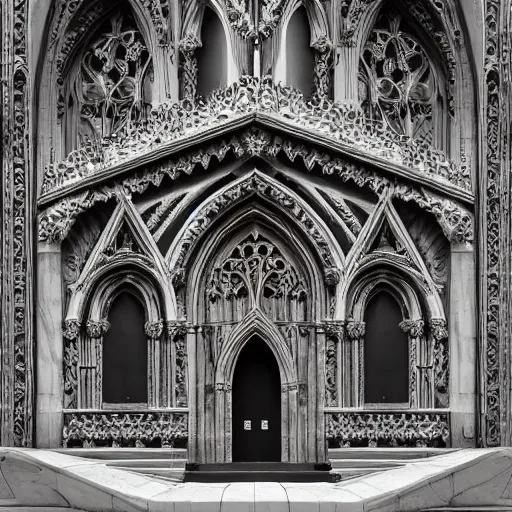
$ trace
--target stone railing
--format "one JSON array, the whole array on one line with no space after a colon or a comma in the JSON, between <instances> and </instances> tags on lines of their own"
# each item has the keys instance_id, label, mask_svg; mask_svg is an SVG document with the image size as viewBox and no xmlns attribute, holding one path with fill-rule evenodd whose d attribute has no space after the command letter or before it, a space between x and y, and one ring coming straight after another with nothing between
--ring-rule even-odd
<instances>
[{"instance_id":1,"label":"stone railing","mask_svg":"<svg viewBox=\"0 0 512 512\"><path fill-rule=\"evenodd\" d=\"M78 412L64 414L63 441L63 447L93 447L97 446L120 447L130 446L135 447L186 447L188 439L188 418L187 413L178 412L152 412L146 413L124 412L115 413L111 412Z\"/></svg>"},{"instance_id":2,"label":"stone railing","mask_svg":"<svg viewBox=\"0 0 512 512\"><path fill-rule=\"evenodd\" d=\"M401 447L445 447L449 445L449 414L434 412L360 412L326 413L326 438L330 447L336 448L341 447L361 447L365 446L372 447L384 446Z\"/></svg>"},{"instance_id":3,"label":"stone railing","mask_svg":"<svg viewBox=\"0 0 512 512\"><path fill-rule=\"evenodd\" d=\"M443 152L435 150L428 144L417 140L403 139L382 123L367 119L361 109L355 104L342 104L324 100L319 103L306 100L300 91L280 84L274 84L271 77L257 78L245 75L232 85L212 92L207 98L199 97L195 101L185 100L175 104L166 103L156 107L145 121L129 125L120 133L113 134L97 142L91 142L70 153L65 160L50 165L46 168L42 190L43 194L61 186L74 182L142 154L146 154L164 143L189 137L213 126L219 126L247 114L259 112L285 121L303 129L322 134L362 152L389 162L393 162L429 175L438 177L465 188L470 188L470 178L466 170L447 159Z\"/></svg>"}]
</instances>

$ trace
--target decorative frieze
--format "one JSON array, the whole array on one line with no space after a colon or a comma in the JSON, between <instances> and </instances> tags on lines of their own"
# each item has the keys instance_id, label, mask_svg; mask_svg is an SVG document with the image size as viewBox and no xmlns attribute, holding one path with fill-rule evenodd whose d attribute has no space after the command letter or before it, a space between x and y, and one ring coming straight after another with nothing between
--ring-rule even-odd
<instances>
[{"instance_id":1,"label":"decorative frieze","mask_svg":"<svg viewBox=\"0 0 512 512\"><path fill-rule=\"evenodd\" d=\"M443 447L448 446L450 433L449 428L449 413L381 412L363 412L330 413L326 415L326 438L330 447L358 447L363 446L376 447L380 446L395 447Z\"/></svg>"},{"instance_id":2,"label":"decorative frieze","mask_svg":"<svg viewBox=\"0 0 512 512\"><path fill-rule=\"evenodd\" d=\"M64 413L63 442L63 447L93 447L97 446L108 447L143 447L149 445L153 447L171 447L175 446L186 447L188 439L188 418L186 413L162 412L140 413L100 413L78 412L76 413Z\"/></svg>"},{"instance_id":3,"label":"decorative frieze","mask_svg":"<svg viewBox=\"0 0 512 512\"><path fill-rule=\"evenodd\" d=\"M244 114L259 112L281 117L300 128L325 134L362 152L387 161L391 161L430 175L450 181L469 189L471 185L469 176L461 177L459 168L441 152L434 149L427 143L413 140L404 141L384 124L366 118L362 110L355 106L335 103L325 100L319 105L306 101L301 92L295 89L274 83L270 77L257 78L245 75L232 85L212 92L206 101L192 102L190 97L177 104L163 104L152 110L145 122L131 125L129 136L109 136L102 139L101 144L90 144L72 152L64 161L49 165L46 169L42 190L43 194L72 181L97 173L137 155L147 153L167 142L188 137L208 127L219 125ZM193 77L187 82L187 95L193 93ZM183 43L183 51L187 52L191 46Z\"/></svg>"}]
</instances>

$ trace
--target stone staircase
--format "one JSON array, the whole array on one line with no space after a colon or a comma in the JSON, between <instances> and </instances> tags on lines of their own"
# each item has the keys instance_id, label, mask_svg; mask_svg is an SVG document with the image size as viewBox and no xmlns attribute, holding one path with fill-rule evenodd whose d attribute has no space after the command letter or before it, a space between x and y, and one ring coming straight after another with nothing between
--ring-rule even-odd
<instances>
[{"instance_id":1,"label":"stone staircase","mask_svg":"<svg viewBox=\"0 0 512 512\"><path fill-rule=\"evenodd\" d=\"M243 464L238 467L227 468L222 465L205 465L192 471L186 471L187 456L186 449L128 448L67 448L54 451L65 454L104 462L108 466L140 474L151 475L155 478L173 482L194 481L210 481L207 473L211 473L209 478L225 480L231 475L234 481L252 481L267 478L271 481L290 481L290 478L304 478L300 481L329 481L334 482L362 477L372 473L390 470L418 460L455 451L450 449L396 448L342 448L329 450L329 458L333 469L329 472L315 470L313 466L293 469L280 462L280 467L243 467ZM302 471L302 477L290 475L286 476L286 471ZM254 478L249 477L252 471Z\"/></svg>"}]
</instances>

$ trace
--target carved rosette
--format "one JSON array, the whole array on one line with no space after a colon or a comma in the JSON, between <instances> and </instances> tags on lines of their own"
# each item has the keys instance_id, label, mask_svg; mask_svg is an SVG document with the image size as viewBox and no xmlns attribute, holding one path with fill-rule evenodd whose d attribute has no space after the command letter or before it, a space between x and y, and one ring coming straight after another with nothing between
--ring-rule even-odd
<instances>
[{"instance_id":1,"label":"carved rosette","mask_svg":"<svg viewBox=\"0 0 512 512\"><path fill-rule=\"evenodd\" d=\"M67 319L64 324L63 335L65 340L64 345L64 408L77 408L77 399L78 379L77 370L79 354L78 349L78 339L81 327L81 321L78 319Z\"/></svg>"},{"instance_id":2,"label":"carved rosette","mask_svg":"<svg viewBox=\"0 0 512 512\"><path fill-rule=\"evenodd\" d=\"M327 37L322 36L313 43L312 46L315 50L315 59L313 79L313 98L319 102L329 99L331 86L331 72L332 64L331 60L332 52L332 43Z\"/></svg>"},{"instance_id":3,"label":"carved rosette","mask_svg":"<svg viewBox=\"0 0 512 512\"><path fill-rule=\"evenodd\" d=\"M448 347L448 334L447 323L445 319L441 319L431 318L429 324L431 334L433 341L433 363L434 385L434 406L437 408L444 408L449 406L448 390L449 376L449 370L448 366L449 362Z\"/></svg>"},{"instance_id":4,"label":"carved rosette","mask_svg":"<svg viewBox=\"0 0 512 512\"><path fill-rule=\"evenodd\" d=\"M147 337L153 340L156 340L160 338L162 334L163 330L163 323L162 319L157 321L151 322L146 322L144 326L145 332Z\"/></svg>"},{"instance_id":5,"label":"carved rosette","mask_svg":"<svg viewBox=\"0 0 512 512\"><path fill-rule=\"evenodd\" d=\"M167 327L169 338L174 345L174 354L175 376L174 388L176 400L175 401L177 406L182 407L186 407L188 402L187 393L187 357L186 342L187 328L185 324L180 322L168 322Z\"/></svg>"},{"instance_id":6,"label":"carved rosette","mask_svg":"<svg viewBox=\"0 0 512 512\"><path fill-rule=\"evenodd\" d=\"M197 93L198 68L197 59L195 52L197 48L202 45L194 35L189 33L179 42L179 48L182 58L180 67L181 77L181 94L183 99L193 100Z\"/></svg>"},{"instance_id":7,"label":"carved rosette","mask_svg":"<svg viewBox=\"0 0 512 512\"><path fill-rule=\"evenodd\" d=\"M399 325L400 329L409 335L409 383L410 405L413 408L418 406L418 380L417 376L419 360L418 359L418 347L424 332L424 320L404 320Z\"/></svg>"},{"instance_id":8,"label":"carved rosette","mask_svg":"<svg viewBox=\"0 0 512 512\"><path fill-rule=\"evenodd\" d=\"M357 374L357 384L356 393L354 398L356 406L362 406L364 399L364 346L365 326L365 322L349 320L346 324L346 332L348 339L353 341L352 356Z\"/></svg>"},{"instance_id":9,"label":"carved rosette","mask_svg":"<svg viewBox=\"0 0 512 512\"><path fill-rule=\"evenodd\" d=\"M329 322L325 324L326 342L325 373L326 389L326 394L325 398L327 407L332 407L339 406L339 398L338 365L339 353L340 349L339 344L344 338L345 332L344 322Z\"/></svg>"},{"instance_id":10,"label":"carved rosette","mask_svg":"<svg viewBox=\"0 0 512 512\"><path fill-rule=\"evenodd\" d=\"M107 319L103 319L99 321L88 320L86 324L86 330L87 336L91 339L98 339L104 336L104 334L110 329L110 324Z\"/></svg>"}]
</instances>

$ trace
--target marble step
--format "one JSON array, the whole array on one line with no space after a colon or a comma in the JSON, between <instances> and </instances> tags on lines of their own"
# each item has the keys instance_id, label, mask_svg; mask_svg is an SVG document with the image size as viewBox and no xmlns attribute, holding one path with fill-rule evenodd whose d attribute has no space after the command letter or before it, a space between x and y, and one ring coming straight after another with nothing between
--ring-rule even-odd
<instances>
[{"instance_id":1,"label":"marble step","mask_svg":"<svg viewBox=\"0 0 512 512\"><path fill-rule=\"evenodd\" d=\"M92 459L104 460L108 459L112 460L127 459L133 460L136 459L187 459L187 450L174 448L60 448L52 451L64 454Z\"/></svg>"},{"instance_id":2,"label":"marble step","mask_svg":"<svg viewBox=\"0 0 512 512\"><path fill-rule=\"evenodd\" d=\"M224 472L228 471L232 472L241 471L293 471L297 472L306 471L313 471L326 472L330 471L331 467L329 463L322 464L310 463L271 462L229 462L227 463L208 463L204 464L192 463L187 463L185 469L190 472L196 471L215 472L219 471Z\"/></svg>"},{"instance_id":3,"label":"marble step","mask_svg":"<svg viewBox=\"0 0 512 512\"><path fill-rule=\"evenodd\" d=\"M184 468L165 468L143 467L135 467L131 468L123 467L118 467L118 469L121 469L135 473L147 475L151 475L157 477L161 479L170 480L177 482L182 482L184 477Z\"/></svg>"},{"instance_id":4,"label":"marble step","mask_svg":"<svg viewBox=\"0 0 512 512\"><path fill-rule=\"evenodd\" d=\"M157 468L180 468L184 470L187 459L109 459L104 461L108 466L112 466L129 469L130 468L142 468L146 467Z\"/></svg>"},{"instance_id":5,"label":"marble step","mask_svg":"<svg viewBox=\"0 0 512 512\"><path fill-rule=\"evenodd\" d=\"M372 459L333 459L330 461L333 469L344 468L363 468L370 469L374 468L379 469L390 469L402 466L410 461L404 460Z\"/></svg>"},{"instance_id":6,"label":"marble step","mask_svg":"<svg viewBox=\"0 0 512 512\"><path fill-rule=\"evenodd\" d=\"M362 448L328 448L328 457L332 462L336 459L376 459L399 460L404 460L423 459L428 457L432 457L458 451L457 449L433 448L371 448L366 447Z\"/></svg>"},{"instance_id":7,"label":"marble step","mask_svg":"<svg viewBox=\"0 0 512 512\"><path fill-rule=\"evenodd\" d=\"M328 482L333 483L341 481L341 477L337 474L333 472L323 471L255 471L186 471L184 475L184 482L199 482L210 483L233 482Z\"/></svg>"}]
</instances>

